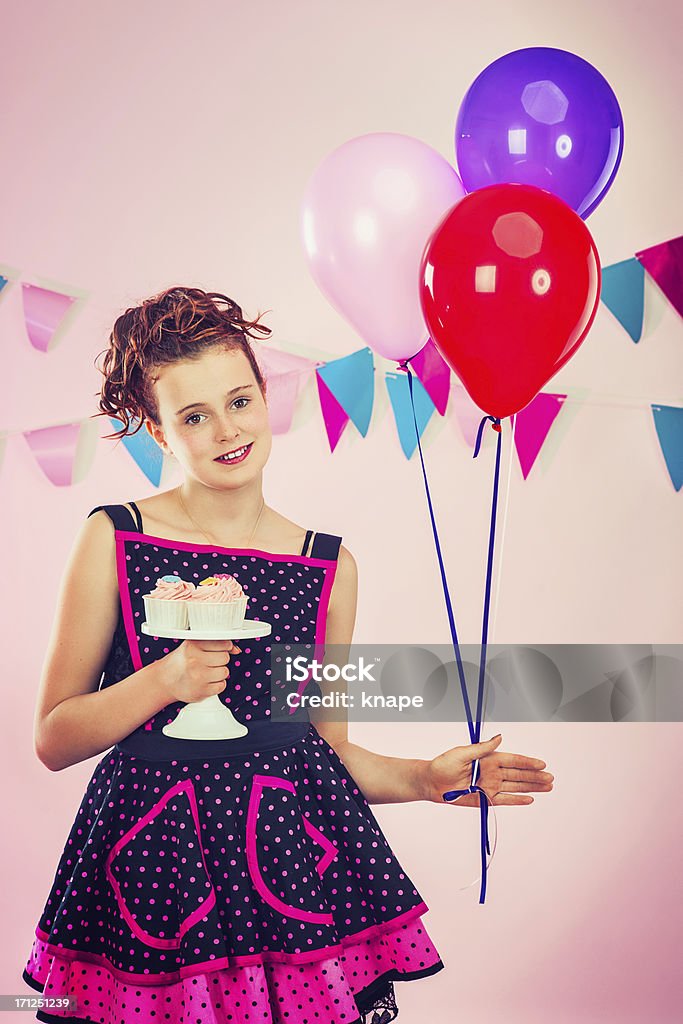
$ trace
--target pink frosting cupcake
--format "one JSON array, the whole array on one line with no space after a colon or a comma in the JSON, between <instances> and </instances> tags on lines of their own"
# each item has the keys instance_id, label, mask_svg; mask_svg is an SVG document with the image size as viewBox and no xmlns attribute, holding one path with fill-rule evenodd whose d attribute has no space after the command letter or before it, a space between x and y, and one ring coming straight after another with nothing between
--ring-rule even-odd
<instances>
[{"instance_id":1,"label":"pink frosting cupcake","mask_svg":"<svg viewBox=\"0 0 683 1024\"><path fill-rule=\"evenodd\" d=\"M195 585L182 579L176 575L168 575L158 579L155 588L148 594L143 596L147 625L151 628L158 628L163 630L188 629L188 603L195 591Z\"/></svg>"},{"instance_id":2,"label":"pink frosting cupcake","mask_svg":"<svg viewBox=\"0 0 683 1024\"><path fill-rule=\"evenodd\" d=\"M248 599L236 578L230 574L222 573L208 577L197 586L191 596L188 603L189 629L206 630L216 629L220 631L241 625L244 621Z\"/></svg>"}]
</instances>

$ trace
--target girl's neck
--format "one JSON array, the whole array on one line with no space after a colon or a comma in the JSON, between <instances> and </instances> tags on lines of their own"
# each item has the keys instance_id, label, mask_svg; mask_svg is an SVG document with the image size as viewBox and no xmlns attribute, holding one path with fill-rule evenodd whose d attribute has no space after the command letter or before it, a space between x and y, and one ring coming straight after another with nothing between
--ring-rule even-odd
<instances>
[{"instance_id":1,"label":"girl's neck","mask_svg":"<svg viewBox=\"0 0 683 1024\"><path fill-rule=\"evenodd\" d=\"M186 480L174 490L173 496L181 515L185 514L189 526L198 527L214 537L224 535L228 532L239 538L247 539L257 524L261 526L266 515L266 511L260 478L243 487L227 492L207 488L191 480Z\"/></svg>"}]
</instances>

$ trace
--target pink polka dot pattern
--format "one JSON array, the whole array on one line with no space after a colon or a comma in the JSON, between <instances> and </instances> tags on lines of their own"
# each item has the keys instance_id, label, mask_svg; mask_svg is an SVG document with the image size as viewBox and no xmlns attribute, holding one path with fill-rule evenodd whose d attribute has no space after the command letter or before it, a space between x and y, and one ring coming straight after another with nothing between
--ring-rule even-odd
<instances>
[{"instance_id":1,"label":"pink polka dot pattern","mask_svg":"<svg viewBox=\"0 0 683 1024\"><path fill-rule=\"evenodd\" d=\"M42 991L92 998L92 1008L81 1019L113 1024L141 1018L131 992L161 999L171 999L172 1020L339 1022L358 1022L365 989L381 995L394 980L409 980L437 972L444 966L420 918L429 909L396 858L362 794L340 757L311 724L305 738L290 746L252 754L233 760L162 763L110 752L101 759L89 783L61 857L23 978ZM212 1017L193 1017L195 997L216 1003L224 996L227 1004ZM295 978L300 979L302 1006L320 1014L281 1016L294 997ZM258 854L258 874L249 860L250 842ZM263 779L283 779L288 785L263 785ZM119 886L113 886L106 873L108 861ZM280 985L284 1003L272 1005ZM250 835L249 808L257 815ZM320 874L315 865L328 861Z\"/></svg>"},{"instance_id":2,"label":"pink polka dot pattern","mask_svg":"<svg viewBox=\"0 0 683 1024\"><path fill-rule=\"evenodd\" d=\"M444 967L420 916L429 909L393 853L364 796L337 753L309 722L298 727L298 738L239 753L151 759L115 747L100 759L88 784L60 858L22 978L30 987L52 996L76 996L77 1016L39 1009L37 1020L105 1024L157 1024L388 1024L397 1013L392 983L430 976ZM318 620L331 580L330 567L295 559L281 562L222 551L216 560L202 550L196 572L233 571L244 587L266 594L249 609L249 617L271 619L272 607L283 607L283 626L294 623L294 608L301 611L292 642L324 637L324 619ZM233 692L235 716L272 729L258 691L260 647L245 642L242 669L252 665L251 678L235 671L245 689ZM123 650L135 665L141 632L125 629L111 645L109 686L126 674ZM139 610L136 564L141 567L151 545L141 545L127 572L122 597L123 615ZM165 564L161 547L151 546L149 577L177 570L194 553L177 549ZM163 656L162 641L144 635L145 662ZM116 537L121 556L144 535ZM175 715L168 706L151 725L156 733ZM273 587L282 587L281 605L274 605Z\"/></svg>"},{"instance_id":3,"label":"pink polka dot pattern","mask_svg":"<svg viewBox=\"0 0 683 1024\"><path fill-rule=\"evenodd\" d=\"M358 1024L360 1010L364 1017L372 1012L379 986L371 979L390 976L410 980L436 973L441 962L425 970L407 971L407 964L429 959L429 939L421 925L410 922L395 927L361 943L343 943L340 954L308 963L291 965L267 960L252 965L195 972L167 985L134 983L89 960L69 959L59 952L50 953L46 944L37 939L32 969L37 989L54 998L74 997L85 1020L109 1024L136 1019L140 1021L169 1020L177 1024L273 1022L299 1024Z\"/></svg>"},{"instance_id":4,"label":"pink polka dot pattern","mask_svg":"<svg viewBox=\"0 0 683 1024\"><path fill-rule=\"evenodd\" d=\"M228 549L210 550L185 550L167 542L151 543L142 541L140 534L118 534L117 546L121 613L109 659L105 666L103 686L111 685L145 665L161 658L183 641L148 636L139 629L145 618L144 598L160 576L175 573L194 584L214 573L230 573L238 580L248 598L246 618L271 623L272 633L266 638L241 644L243 653L230 659L231 683L218 697L244 723L270 715L271 683L270 655L272 645L292 643L314 645L324 634L328 603L336 568L336 560L243 552L232 553ZM182 702L173 702L146 724L146 729L159 730L175 719L182 706Z\"/></svg>"}]
</instances>

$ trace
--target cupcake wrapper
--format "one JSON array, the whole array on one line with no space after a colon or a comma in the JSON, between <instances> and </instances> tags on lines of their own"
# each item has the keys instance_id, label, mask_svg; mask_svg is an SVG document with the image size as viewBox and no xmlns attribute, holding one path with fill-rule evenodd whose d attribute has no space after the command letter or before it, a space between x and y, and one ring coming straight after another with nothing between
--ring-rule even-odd
<instances>
[{"instance_id":1,"label":"cupcake wrapper","mask_svg":"<svg viewBox=\"0 0 683 1024\"><path fill-rule=\"evenodd\" d=\"M245 596L233 601L221 603L202 602L189 600L188 605L189 625L190 629L204 630L216 628L222 630L241 625L245 617L248 600Z\"/></svg>"},{"instance_id":2,"label":"cupcake wrapper","mask_svg":"<svg viewBox=\"0 0 683 1024\"><path fill-rule=\"evenodd\" d=\"M159 599L143 596L146 619L149 628L170 629L188 629L188 600L169 600Z\"/></svg>"}]
</instances>

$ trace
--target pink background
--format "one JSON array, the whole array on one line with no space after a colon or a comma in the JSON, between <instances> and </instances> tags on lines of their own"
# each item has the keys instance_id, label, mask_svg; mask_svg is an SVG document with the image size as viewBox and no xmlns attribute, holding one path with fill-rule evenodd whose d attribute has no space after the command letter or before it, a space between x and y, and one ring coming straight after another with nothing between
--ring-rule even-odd
<instances>
[{"instance_id":1,"label":"pink background","mask_svg":"<svg viewBox=\"0 0 683 1024\"><path fill-rule=\"evenodd\" d=\"M84 296L48 354L32 350L24 331L18 282L0 296L4 367L0 389L3 429L18 431L91 415L100 378L92 366L119 311L175 282L227 292L250 314L267 309L273 344L315 358L334 358L364 344L319 294L307 270L298 231L299 202L311 171L333 147L367 131L398 131L421 138L453 161L453 122L467 86L482 68L505 52L527 45L554 45L579 53L602 71L619 97L626 125L624 158L614 186L589 223L605 266L679 233L681 15L673 2L488 3L485 8L459 2L199 3L35 4L35 0L6 9L0 48L3 102L2 273ZM542 756L555 776L555 789L526 807L496 809L499 833L485 906L479 906L476 878L477 813L428 804L384 805L373 808L397 855L431 908L426 921L447 967L438 976L397 987L401 1024L451 1018L531 1024L670 1022L681 1018L680 725L504 724L502 749ZM566 403L527 482L513 461L509 496L499 600L489 639L499 643L680 643L681 498L670 483L646 403L680 404L681 322L671 307L648 285L645 335L637 347L603 307L583 348L546 389L614 395L614 405ZM20 976L65 838L97 759L52 775L36 760L32 744L34 702L61 574L78 525L96 504L142 498L153 490L123 447L99 439L90 469L73 487L56 488L44 477L19 433L8 438L2 470L6 633L2 733L5 823L2 863L1 991L30 996ZM378 357L376 406L367 439L351 426L331 456L311 381L288 435L276 438L265 484L268 502L304 526L340 534L360 565L357 641L450 642L417 455L407 463L398 442L382 374L394 365ZM431 421L424 443L461 642L479 641L494 449L492 436L474 461L451 414ZM468 740L466 727L352 726L351 739L386 754L428 757ZM163 490L181 480L171 466Z\"/></svg>"}]
</instances>

